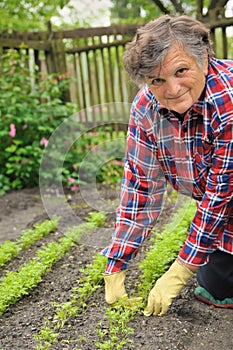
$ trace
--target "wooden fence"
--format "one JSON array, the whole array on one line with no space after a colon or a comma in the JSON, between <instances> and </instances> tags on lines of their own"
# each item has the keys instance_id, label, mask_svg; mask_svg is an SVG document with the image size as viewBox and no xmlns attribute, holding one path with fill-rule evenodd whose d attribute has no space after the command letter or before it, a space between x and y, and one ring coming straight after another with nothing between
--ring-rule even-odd
<instances>
[{"instance_id":1,"label":"wooden fence","mask_svg":"<svg viewBox=\"0 0 233 350\"><path fill-rule=\"evenodd\" d=\"M133 95L136 91L135 86L129 82L129 78L125 75L122 64L122 55L125 45L133 36L138 25L130 25L124 26L118 25L107 27L70 29L59 31L53 31L50 24L47 31L41 32L20 33L18 32L0 34L0 45L4 50L10 48L23 48L29 51L30 55L34 57L34 61L40 68L40 70L49 73L67 74L72 78L69 94L65 96L65 100L76 101L80 110L85 109L89 107L111 102L126 102L132 100Z\"/></svg>"},{"instance_id":2,"label":"wooden fence","mask_svg":"<svg viewBox=\"0 0 233 350\"><path fill-rule=\"evenodd\" d=\"M92 106L115 102L131 102L135 94L137 89L134 85L130 83L128 77L125 75L122 64L122 55L126 43L131 40L139 25L134 24L128 25L117 25L108 27L92 28L67 29L56 31L52 29L51 24L48 24L48 30L43 32L17 32L9 33L5 32L0 35L0 47L3 50L10 48L23 48L29 51L35 62L41 70L50 73L68 74L73 80L70 85L70 92L64 96L65 99L77 102L80 110L84 110ZM213 40L216 46L221 46L221 57L228 58L232 58L229 49L228 34L230 28L232 32L233 18L224 18L216 20L216 16L214 15L205 24L210 27Z\"/></svg>"}]
</instances>

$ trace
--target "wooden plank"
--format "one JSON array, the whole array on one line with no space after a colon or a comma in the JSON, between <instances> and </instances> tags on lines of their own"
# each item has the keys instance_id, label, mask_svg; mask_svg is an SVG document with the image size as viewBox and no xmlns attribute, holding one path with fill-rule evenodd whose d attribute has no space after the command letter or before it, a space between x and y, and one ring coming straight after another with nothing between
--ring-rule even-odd
<instances>
[{"instance_id":1,"label":"wooden plank","mask_svg":"<svg viewBox=\"0 0 233 350\"><path fill-rule=\"evenodd\" d=\"M90 57L91 51L88 52L85 52L86 61L87 65L87 73L88 85L89 99L89 103L92 107L94 104L94 99L95 89L93 89L94 85L92 77L91 67L92 69L93 65L91 62L92 58ZM94 114L93 117L93 122L95 122ZM93 114L93 110L92 113Z\"/></svg>"},{"instance_id":2,"label":"wooden plank","mask_svg":"<svg viewBox=\"0 0 233 350\"><path fill-rule=\"evenodd\" d=\"M83 66L82 59L82 54L80 54L78 55L78 59L80 74L82 90L82 94L83 104L81 107L83 110L84 108L84 115L86 123L88 121L87 118L87 111L86 113L87 104L85 91L84 80Z\"/></svg>"},{"instance_id":3,"label":"wooden plank","mask_svg":"<svg viewBox=\"0 0 233 350\"><path fill-rule=\"evenodd\" d=\"M204 17L202 21L206 26L212 30L218 28L225 28L231 26L233 26L233 17L225 18L220 18L222 19L217 18L217 19L206 17L206 18Z\"/></svg>"},{"instance_id":4,"label":"wooden plank","mask_svg":"<svg viewBox=\"0 0 233 350\"><path fill-rule=\"evenodd\" d=\"M107 77L106 62L105 60L104 49L101 49L101 61L103 69L104 88L104 100L108 102L110 102L109 93Z\"/></svg>"},{"instance_id":5,"label":"wooden plank","mask_svg":"<svg viewBox=\"0 0 233 350\"><path fill-rule=\"evenodd\" d=\"M74 53L87 52L90 50L96 50L101 49L108 48L112 47L125 46L126 43L129 42L130 39L126 39L126 40L117 41L105 43L97 44L91 46L91 45L80 47L74 47L71 49L66 49L65 52L68 53L72 54Z\"/></svg>"},{"instance_id":6,"label":"wooden plank","mask_svg":"<svg viewBox=\"0 0 233 350\"><path fill-rule=\"evenodd\" d=\"M106 27L84 28L68 29L64 29L56 31L52 30L50 25L50 30L46 31L38 31L28 32L18 31L14 31L11 33L6 32L8 31L3 31L0 36L0 38L10 40L14 40L16 39L20 41L36 41L45 40L45 38L48 38L48 32L51 39L60 39L69 38L73 39L80 38L84 38L103 35L120 34L124 35L126 34L133 35L136 31L139 26L138 24L131 24L127 25L114 25Z\"/></svg>"},{"instance_id":7,"label":"wooden plank","mask_svg":"<svg viewBox=\"0 0 233 350\"><path fill-rule=\"evenodd\" d=\"M114 25L106 27L84 28L68 29L64 29L57 31L53 31L51 27L49 31L42 31L24 32L14 31L11 33L6 32L8 31L3 31L0 36L0 41L5 39L9 42L13 40L17 40L20 42L24 41L26 45L32 45L28 42L39 41L43 42L46 38L53 39L58 39L71 38L69 39L84 38L105 35L117 35L115 34L129 35L131 38L136 32L136 30L142 25L136 24L130 24L126 25ZM207 27L212 28L221 27L225 27L233 25L233 17L223 18L216 20L207 16L200 19ZM42 46L45 43L41 43Z\"/></svg>"},{"instance_id":8,"label":"wooden plank","mask_svg":"<svg viewBox=\"0 0 233 350\"><path fill-rule=\"evenodd\" d=\"M223 58L226 58L224 59L228 58L228 45L226 32L226 28L222 28L222 36L223 52Z\"/></svg>"},{"instance_id":9,"label":"wooden plank","mask_svg":"<svg viewBox=\"0 0 233 350\"><path fill-rule=\"evenodd\" d=\"M119 46L118 46L115 48L116 52L116 61L118 73L119 86L120 98L122 102L124 98L123 95L123 87L121 72L122 70L121 65L121 61L119 53Z\"/></svg>"},{"instance_id":10,"label":"wooden plank","mask_svg":"<svg viewBox=\"0 0 233 350\"><path fill-rule=\"evenodd\" d=\"M140 26L137 24L131 24L127 25L114 25L106 27L85 28L69 29L64 29L61 31L53 32L54 38L56 39L59 34L64 38L81 38L97 36L104 35L124 34L128 34L132 36Z\"/></svg>"},{"instance_id":11,"label":"wooden plank","mask_svg":"<svg viewBox=\"0 0 233 350\"><path fill-rule=\"evenodd\" d=\"M114 90L114 85L113 68L111 53L111 50L110 52L111 48L109 46L108 48L108 68L110 80L110 87L111 97L111 101L115 101Z\"/></svg>"},{"instance_id":12,"label":"wooden plank","mask_svg":"<svg viewBox=\"0 0 233 350\"><path fill-rule=\"evenodd\" d=\"M132 36L136 31L139 26L138 24L131 24L127 25L114 25L106 27L84 28L68 29L64 29L56 31L53 31L51 25L48 31L36 31L30 32L14 31L11 33L6 32L8 31L3 31L0 36L0 38L10 40L16 40L28 42L31 41L42 41L46 38L55 39L55 40L59 39L70 38L70 39L85 38L103 35L109 35L120 34L125 35L127 34Z\"/></svg>"},{"instance_id":13,"label":"wooden plank","mask_svg":"<svg viewBox=\"0 0 233 350\"><path fill-rule=\"evenodd\" d=\"M0 47L17 48L31 48L35 50L40 50L45 51L49 49L49 45L47 42L33 41L27 42L29 41L23 41L20 39L12 39L2 38L0 35Z\"/></svg>"}]
</instances>

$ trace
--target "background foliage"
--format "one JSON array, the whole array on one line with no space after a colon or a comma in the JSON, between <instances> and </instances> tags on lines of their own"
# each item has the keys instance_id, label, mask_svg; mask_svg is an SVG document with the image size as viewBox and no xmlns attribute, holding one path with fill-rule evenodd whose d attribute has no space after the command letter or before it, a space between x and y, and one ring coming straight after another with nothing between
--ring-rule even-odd
<instances>
[{"instance_id":1,"label":"background foliage","mask_svg":"<svg viewBox=\"0 0 233 350\"><path fill-rule=\"evenodd\" d=\"M0 70L0 136L1 140L0 151L0 163L5 165L0 168L0 194L11 188L21 188L25 186L34 186L38 184L38 170L43 150L46 146L50 135L55 128L59 125L64 118L70 115L74 109L74 106L67 104L63 104L61 97L64 86L68 83L68 79L61 76L50 75L44 76L42 80L37 70L32 74L29 70L27 62L29 58L24 51L19 52L10 50L2 56Z\"/></svg>"},{"instance_id":2,"label":"background foliage","mask_svg":"<svg viewBox=\"0 0 233 350\"><path fill-rule=\"evenodd\" d=\"M51 17L55 15L59 16L59 10L63 8L69 3L69 0L42 0L44 1L36 0L31 0L27 1L23 0L2 0L0 6L0 15L1 19L0 24L0 31L5 29L10 31L15 30L43 29L44 29L47 22Z\"/></svg>"},{"instance_id":3,"label":"background foliage","mask_svg":"<svg viewBox=\"0 0 233 350\"><path fill-rule=\"evenodd\" d=\"M0 195L12 188L16 189L37 186L39 182L39 169L44 149L48 146L49 138L55 129L66 119L78 110L76 105L62 102L62 93L71 80L65 76L59 75L41 75L37 69L30 70L28 63L30 58L24 50L19 51L11 50L2 56L0 68L0 136L1 140L0 151L0 163L5 166L0 167ZM124 149L124 141L115 146L117 151L113 149L112 144L104 150L98 150L98 144L106 140L106 132L100 128L97 130L83 133L82 139L73 144L66 156L62 173L61 181L72 190L78 190L79 178L78 171L86 154L92 147L96 147L96 151L85 165L86 182L91 181L95 175L98 182L117 182L122 176L122 166L121 159L115 159L115 154L119 154L119 148ZM50 167L45 175L53 184L57 168L52 172Z\"/></svg>"},{"instance_id":4,"label":"background foliage","mask_svg":"<svg viewBox=\"0 0 233 350\"><path fill-rule=\"evenodd\" d=\"M231 2L224 0L217 1L213 0L190 0L186 1L180 0L168 0L164 1L156 0L85 0L84 4L82 0L31 0L27 1L23 0L2 0L0 4L0 14L1 18L0 27L0 31L4 30L30 30L34 29L43 30L47 28L47 23L50 19L55 24L62 27L81 26L98 26L98 20L101 26L104 20L107 25L117 23L137 23L144 22L157 17L163 13L180 14L185 13L191 15L195 15L200 18L202 16L208 16L209 11L226 5Z\"/></svg>"}]
</instances>

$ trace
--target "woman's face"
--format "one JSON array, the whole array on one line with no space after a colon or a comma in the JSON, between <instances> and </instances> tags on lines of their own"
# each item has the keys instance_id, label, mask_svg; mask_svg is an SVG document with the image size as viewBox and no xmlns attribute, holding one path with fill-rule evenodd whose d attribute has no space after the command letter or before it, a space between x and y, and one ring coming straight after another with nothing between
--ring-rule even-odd
<instances>
[{"instance_id":1,"label":"woman's face","mask_svg":"<svg viewBox=\"0 0 233 350\"><path fill-rule=\"evenodd\" d=\"M146 81L157 100L165 107L170 110L176 111L176 112L181 114L186 112L199 98L205 86L205 78L208 72L208 59L207 54L202 69L197 63L195 59L191 56L179 45L173 45L168 51L161 66L157 67L146 77Z\"/></svg>"}]
</instances>

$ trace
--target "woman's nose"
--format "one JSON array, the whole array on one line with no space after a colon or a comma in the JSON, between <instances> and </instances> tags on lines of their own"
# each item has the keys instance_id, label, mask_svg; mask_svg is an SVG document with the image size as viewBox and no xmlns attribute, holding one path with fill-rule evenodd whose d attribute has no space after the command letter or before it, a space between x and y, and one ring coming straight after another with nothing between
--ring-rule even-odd
<instances>
[{"instance_id":1,"label":"woman's nose","mask_svg":"<svg viewBox=\"0 0 233 350\"><path fill-rule=\"evenodd\" d=\"M166 92L167 98L173 98L179 96L180 86L180 85L177 80L176 78L171 78L166 81Z\"/></svg>"}]
</instances>

